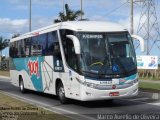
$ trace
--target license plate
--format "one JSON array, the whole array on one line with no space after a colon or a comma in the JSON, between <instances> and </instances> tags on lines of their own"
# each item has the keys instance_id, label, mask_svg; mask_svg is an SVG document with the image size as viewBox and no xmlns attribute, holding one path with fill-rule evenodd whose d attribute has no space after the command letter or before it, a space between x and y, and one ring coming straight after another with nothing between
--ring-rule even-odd
<instances>
[{"instance_id":1,"label":"license plate","mask_svg":"<svg viewBox=\"0 0 160 120\"><path fill-rule=\"evenodd\" d=\"M111 96L119 96L119 92L111 92L110 91L109 96L113 97Z\"/></svg>"},{"instance_id":2,"label":"license plate","mask_svg":"<svg viewBox=\"0 0 160 120\"><path fill-rule=\"evenodd\" d=\"M100 84L103 85L112 85L113 84L112 81L100 81Z\"/></svg>"},{"instance_id":3,"label":"license plate","mask_svg":"<svg viewBox=\"0 0 160 120\"><path fill-rule=\"evenodd\" d=\"M119 79L112 79L112 84L117 85L119 84Z\"/></svg>"}]
</instances>

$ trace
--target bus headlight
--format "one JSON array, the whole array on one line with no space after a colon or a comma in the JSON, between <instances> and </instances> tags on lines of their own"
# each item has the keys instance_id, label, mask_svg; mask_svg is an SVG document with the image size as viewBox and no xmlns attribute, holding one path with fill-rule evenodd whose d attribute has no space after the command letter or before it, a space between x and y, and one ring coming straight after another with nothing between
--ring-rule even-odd
<instances>
[{"instance_id":1,"label":"bus headlight","mask_svg":"<svg viewBox=\"0 0 160 120\"><path fill-rule=\"evenodd\" d=\"M132 85L138 82L138 79L137 78L133 80L129 80L124 83L128 84L132 84Z\"/></svg>"},{"instance_id":2,"label":"bus headlight","mask_svg":"<svg viewBox=\"0 0 160 120\"><path fill-rule=\"evenodd\" d=\"M80 83L80 84L85 85L85 81L81 80L78 78L75 79Z\"/></svg>"},{"instance_id":3,"label":"bus headlight","mask_svg":"<svg viewBox=\"0 0 160 120\"><path fill-rule=\"evenodd\" d=\"M86 85L87 87L96 88L97 85L93 83L90 83L86 82Z\"/></svg>"},{"instance_id":4,"label":"bus headlight","mask_svg":"<svg viewBox=\"0 0 160 120\"><path fill-rule=\"evenodd\" d=\"M96 88L97 85L93 83L88 83L90 82L83 81L78 78L76 78L79 83L85 86L93 88Z\"/></svg>"}]
</instances>

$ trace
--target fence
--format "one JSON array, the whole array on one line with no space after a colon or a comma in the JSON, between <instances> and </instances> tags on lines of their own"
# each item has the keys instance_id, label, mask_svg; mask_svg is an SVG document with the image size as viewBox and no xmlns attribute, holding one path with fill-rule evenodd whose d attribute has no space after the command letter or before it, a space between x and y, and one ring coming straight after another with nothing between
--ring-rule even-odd
<instances>
[{"instance_id":1,"label":"fence","mask_svg":"<svg viewBox=\"0 0 160 120\"><path fill-rule=\"evenodd\" d=\"M160 80L160 65L159 68L156 70L138 70L140 80L141 79L145 79L156 80Z\"/></svg>"}]
</instances>

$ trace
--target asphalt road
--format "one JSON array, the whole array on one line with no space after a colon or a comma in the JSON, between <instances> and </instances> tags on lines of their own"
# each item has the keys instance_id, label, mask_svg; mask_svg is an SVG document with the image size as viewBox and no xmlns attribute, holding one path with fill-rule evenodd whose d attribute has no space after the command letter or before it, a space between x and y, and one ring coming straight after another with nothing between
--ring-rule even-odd
<instances>
[{"instance_id":1,"label":"asphalt road","mask_svg":"<svg viewBox=\"0 0 160 120\"><path fill-rule=\"evenodd\" d=\"M98 119L104 120L109 119L113 119L117 117L117 119L121 119L119 118L126 119L135 119L139 118L143 120L148 119L146 118L151 118L155 117L155 119L160 119L160 101L158 100L154 100L146 97L138 96L133 98L127 99L120 99L114 100L111 104L107 101L101 101L87 102L83 102L72 100L70 100L70 103L65 105L60 104L56 96L39 93L31 91L27 92L26 94L22 94L19 90L19 88L12 85L9 80L2 78L0 78L0 92L2 92L9 95L14 97L36 105L40 106L57 113L64 114L74 119L84 120L87 119L85 120L91 119L89 120ZM151 116L149 115L154 115L152 114L159 114L159 116Z\"/></svg>"}]
</instances>

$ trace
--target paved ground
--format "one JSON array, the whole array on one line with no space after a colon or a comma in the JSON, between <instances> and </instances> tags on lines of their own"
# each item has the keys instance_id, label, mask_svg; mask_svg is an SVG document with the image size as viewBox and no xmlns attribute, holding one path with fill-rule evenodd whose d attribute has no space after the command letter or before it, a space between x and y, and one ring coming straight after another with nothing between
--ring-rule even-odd
<instances>
[{"instance_id":1,"label":"paved ground","mask_svg":"<svg viewBox=\"0 0 160 120\"><path fill-rule=\"evenodd\" d=\"M0 78L0 91L4 93L15 97L16 98L38 105L42 106L48 109L65 115L71 117L75 119L83 120L87 119L85 120L91 119L89 120L96 119L104 119L102 120L109 119L114 119L113 116L116 117L113 115L122 114L126 116L117 116L120 117L126 117L122 119L124 119L127 117L131 117L130 115L132 114L137 115L138 118L142 117L146 120L149 115L147 114L155 114L155 113L160 115L160 106L160 101L156 99L152 99L146 96L145 97L140 95L136 97L128 99L122 99L114 100L112 104L106 101L105 101L83 102L71 100L69 104L65 105L60 104L57 98L57 97L50 95L43 94L31 91L25 94L21 94L18 87L13 86L8 79L4 78ZM159 120L160 118L160 116L159 116ZM134 117L136 116L131 116ZM154 116L157 117L158 117L158 116Z\"/></svg>"}]
</instances>

